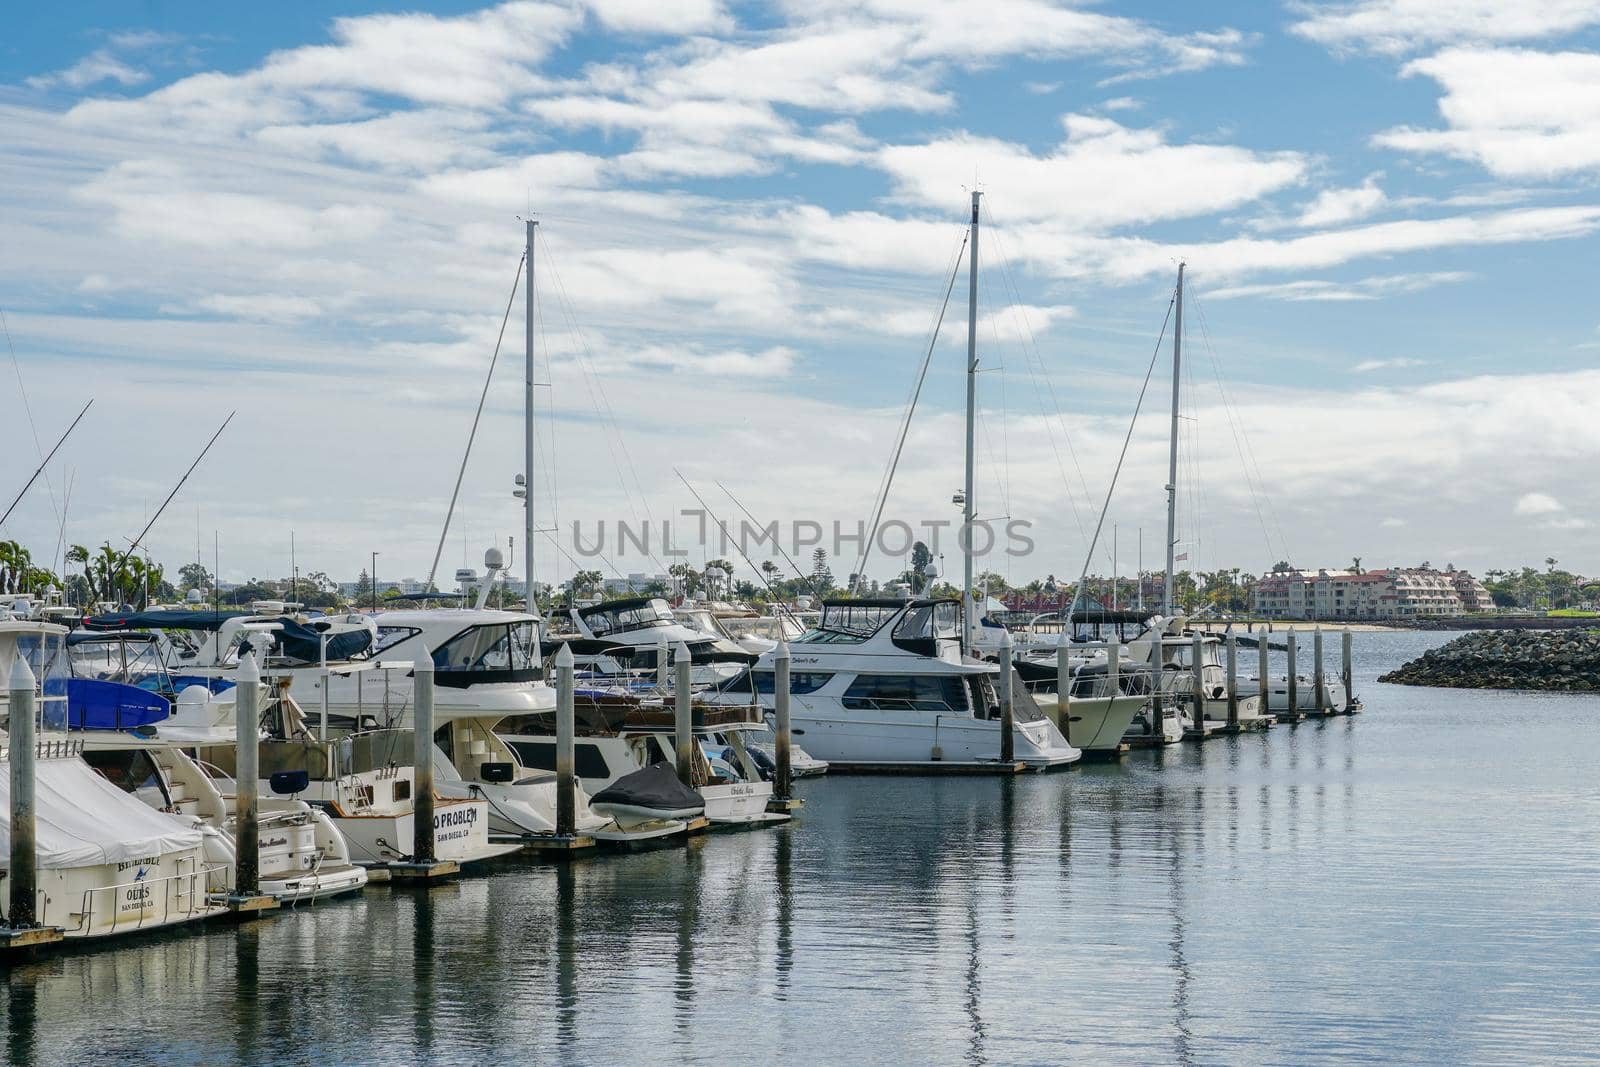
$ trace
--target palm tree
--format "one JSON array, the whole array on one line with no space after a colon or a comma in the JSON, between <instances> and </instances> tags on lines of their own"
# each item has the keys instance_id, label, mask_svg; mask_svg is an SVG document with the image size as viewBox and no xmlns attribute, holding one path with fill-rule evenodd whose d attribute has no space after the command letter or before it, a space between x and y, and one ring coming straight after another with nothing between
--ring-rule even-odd
<instances>
[{"instance_id":1,"label":"palm tree","mask_svg":"<svg viewBox=\"0 0 1600 1067\"><path fill-rule=\"evenodd\" d=\"M1362 574L1362 558L1356 555L1352 560L1352 571L1357 574Z\"/></svg>"}]
</instances>

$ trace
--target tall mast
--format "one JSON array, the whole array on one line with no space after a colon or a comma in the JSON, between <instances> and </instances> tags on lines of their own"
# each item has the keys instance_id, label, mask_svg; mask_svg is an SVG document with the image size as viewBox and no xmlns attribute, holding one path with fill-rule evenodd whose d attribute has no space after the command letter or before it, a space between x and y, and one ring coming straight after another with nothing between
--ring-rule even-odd
<instances>
[{"instance_id":1,"label":"tall mast","mask_svg":"<svg viewBox=\"0 0 1600 1067\"><path fill-rule=\"evenodd\" d=\"M1166 569L1163 596L1163 616L1171 617L1173 611L1176 532L1176 502L1178 467L1182 319L1183 309L1184 264L1180 262L1178 273L1173 351L1173 371L1170 444L1169 451L1169 475L1167 491Z\"/></svg>"},{"instance_id":2,"label":"tall mast","mask_svg":"<svg viewBox=\"0 0 1600 1067\"><path fill-rule=\"evenodd\" d=\"M524 469L525 475L523 561L526 595L526 608L529 614L539 615L534 596L534 444L535 440L534 399L535 239L538 222L530 219L526 223L525 367L524 412Z\"/></svg>"},{"instance_id":3,"label":"tall mast","mask_svg":"<svg viewBox=\"0 0 1600 1067\"><path fill-rule=\"evenodd\" d=\"M966 406L966 432L963 525L961 540L964 567L963 604L963 649L970 649L976 624L975 607L971 594L974 580L972 546L973 542L974 488L975 403L977 386L976 323L978 292L978 252L980 191L973 190L971 199L970 257L969 262L969 318Z\"/></svg>"}]
</instances>

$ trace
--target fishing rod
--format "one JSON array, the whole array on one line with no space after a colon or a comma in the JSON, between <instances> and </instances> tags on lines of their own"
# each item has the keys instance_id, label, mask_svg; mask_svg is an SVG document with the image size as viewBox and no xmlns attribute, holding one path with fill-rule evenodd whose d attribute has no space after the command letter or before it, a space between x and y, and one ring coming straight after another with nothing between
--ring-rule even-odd
<instances>
[{"instance_id":1,"label":"fishing rod","mask_svg":"<svg viewBox=\"0 0 1600 1067\"><path fill-rule=\"evenodd\" d=\"M231 412L211 438L136 538L131 541L127 550L119 557L111 584L114 589L118 585L123 574L126 562L133 552L137 550L142 541L218 439L236 414L236 410Z\"/></svg>"},{"instance_id":2,"label":"fishing rod","mask_svg":"<svg viewBox=\"0 0 1600 1067\"><path fill-rule=\"evenodd\" d=\"M778 593L767 580L760 570L744 551L741 543L735 541L734 546L739 555L752 569L769 593L777 600L781 600ZM691 493L721 530L725 531L725 527L722 522L712 511L700 495L681 473L677 468L673 468L673 472Z\"/></svg>"},{"instance_id":3,"label":"fishing rod","mask_svg":"<svg viewBox=\"0 0 1600 1067\"><path fill-rule=\"evenodd\" d=\"M805 574L781 547L781 538L774 538L774 546L800 579L805 582L812 592L819 600L823 599L823 594L818 590L812 577ZM759 525L758 521L729 490L718 481L714 481L720 490L732 500L745 516L753 523Z\"/></svg>"},{"instance_id":4,"label":"fishing rod","mask_svg":"<svg viewBox=\"0 0 1600 1067\"><path fill-rule=\"evenodd\" d=\"M45 469L50 461L93 403L92 397L86 404L42 461L0 518L0 524L3 524L21 500L33 483Z\"/></svg>"}]
</instances>

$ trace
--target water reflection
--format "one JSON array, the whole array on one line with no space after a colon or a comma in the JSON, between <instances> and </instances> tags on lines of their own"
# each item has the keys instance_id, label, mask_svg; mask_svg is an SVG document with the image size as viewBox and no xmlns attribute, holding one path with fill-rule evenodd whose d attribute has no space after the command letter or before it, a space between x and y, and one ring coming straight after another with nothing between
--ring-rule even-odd
<instances>
[{"instance_id":1,"label":"water reflection","mask_svg":"<svg viewBox=\"0 0 1600 1067\"><path fill-rule=\"evenodd\" d=\"M789 829L705 837L690 847L559 863L506 863L486 877L428 891L383 888L249 925L157 936L123 950L72 954L10 969L1 995L9 1062L149 1062L334 1062L354 1060L702 1062L740 1060L903 1062L1294 1062L1322 1056L1423 1062L1557 1058L1584 1052L1600 1019L1599 841L1581 830L1600 818L1589 753L1600 736L1592 702L1377 687L1368 676L1404 648L1377 649L1360 682L1369 712L1017 780L842 778L804 783L807 805Z\"/></svg>"}]
</instances>

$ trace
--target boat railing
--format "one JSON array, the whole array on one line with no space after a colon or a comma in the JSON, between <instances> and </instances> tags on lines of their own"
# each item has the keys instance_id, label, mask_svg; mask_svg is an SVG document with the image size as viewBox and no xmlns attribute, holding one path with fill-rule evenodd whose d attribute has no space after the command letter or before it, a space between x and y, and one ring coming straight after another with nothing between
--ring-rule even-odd
<instances>
[{"instance_id":1,"label":"boat railing","mask_svg":"<svg viewBox=\"0 0 1600 1067\"><path fill-rule=\"evenodd\" d=\"M208 888L211 877L227 874L225 864L201 864L193 871L176 873L152 880L137 878L126 882L83 890L80 911L69 913L78 917L78 925L67 929L67 933L89 936L99 932L107 933L122 929L140 929L147 925L163 925L177 918L189 919L207 913L213 906ZM157 886L161 888L161 914L158 920L149 915L155 908L139 903L137 919L121 922L117 917L125 893L137 889L139 901L149 900ZM98 922L95 907L108 893L112 898L112 916L109 923ZM174 897L180 901L174 909Z\"/></svg>"},{"instance_id":2,"label":"boat railing","mask_svg":"<svg viewBox=\"0 0 1600 1067\"><path fill-rule=\"evenodd\" d=\"M35 750L37 759L67 759L81 756L84 749L83 740L75 738L50 738L37 740ZM0 746L0 757L9 760L11 753L11 745Z\"/></svg>"}]
</instances>

